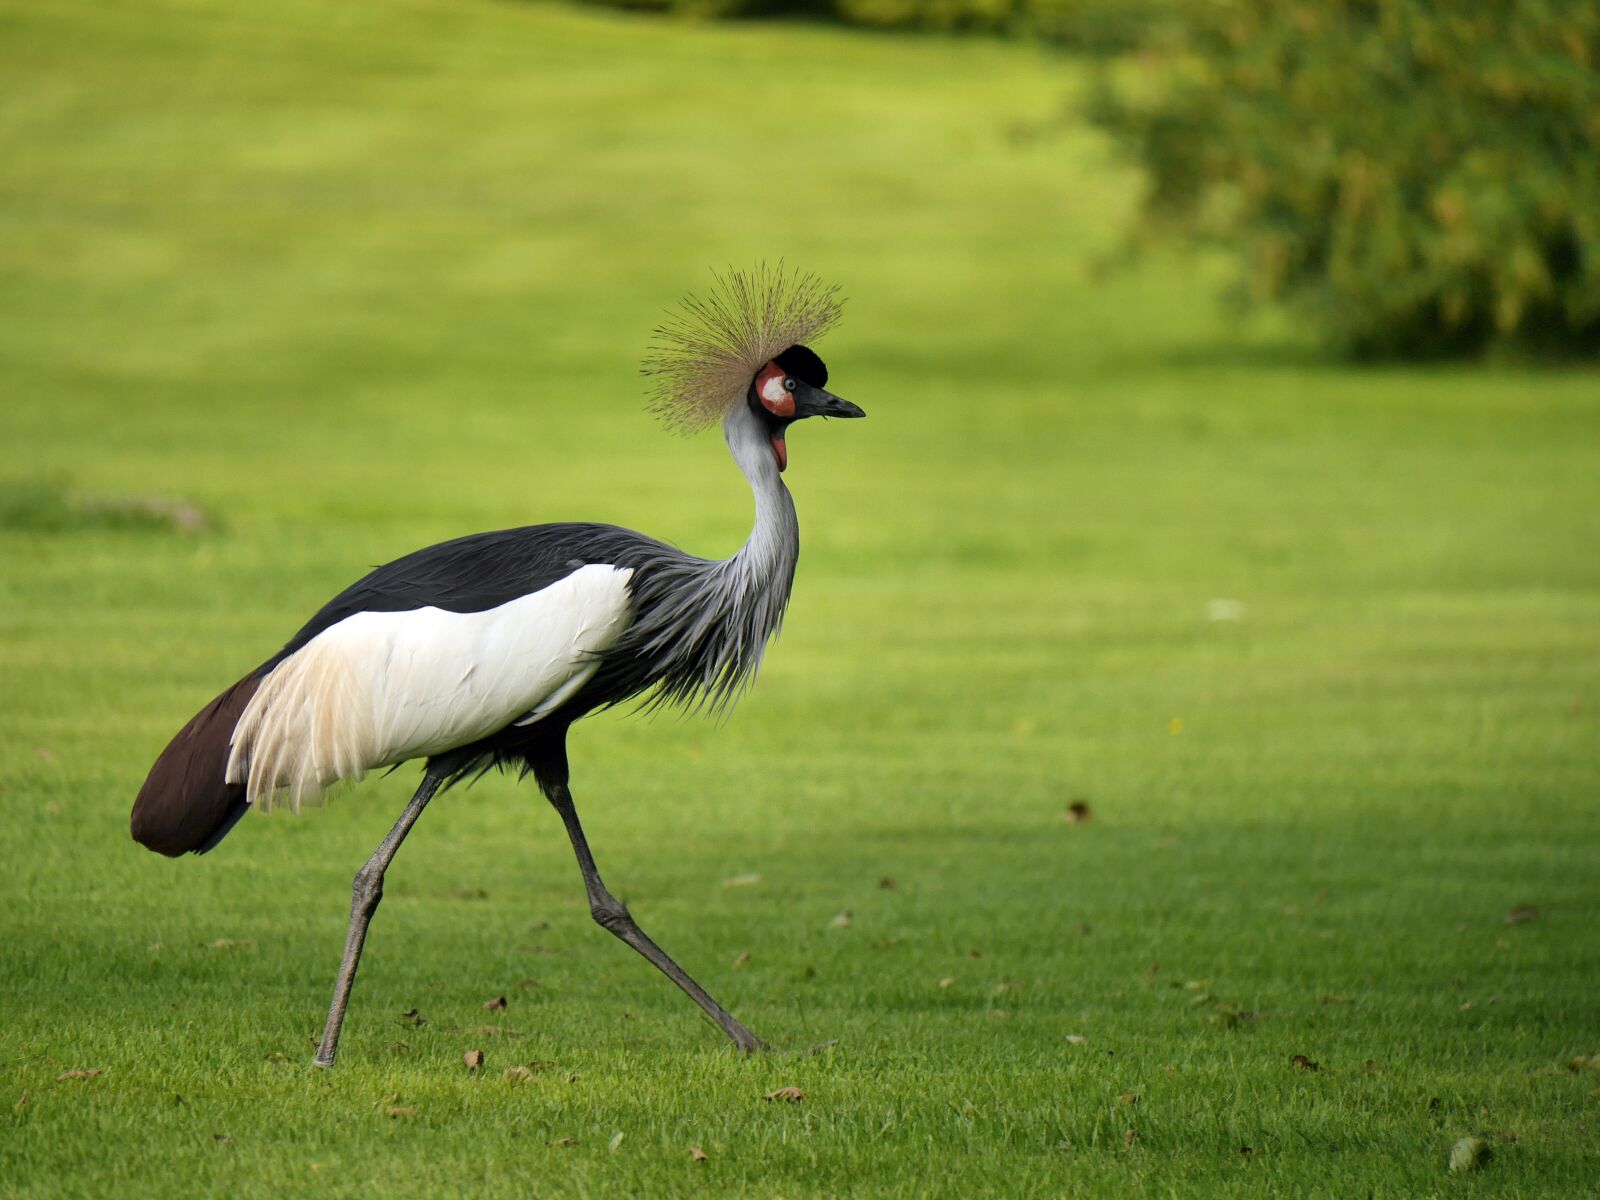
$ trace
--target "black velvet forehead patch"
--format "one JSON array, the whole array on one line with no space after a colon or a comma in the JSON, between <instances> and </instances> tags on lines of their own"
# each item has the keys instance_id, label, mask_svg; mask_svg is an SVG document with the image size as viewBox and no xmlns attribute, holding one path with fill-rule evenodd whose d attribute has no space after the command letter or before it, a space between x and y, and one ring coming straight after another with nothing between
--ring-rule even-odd
<instances>
[{"instance_id":1,"label":"black velvet forehead patch","mask_svg":"<svg viewBox=\"0 0 1600 1200\"><path fill-rule=\"evenodd\" d=\"M773 361L790 375L811 386L820 388L826 385L828 377L828 369L818 355L803 344L796 344L776 356Z\"/></svg>"}]
</instances>

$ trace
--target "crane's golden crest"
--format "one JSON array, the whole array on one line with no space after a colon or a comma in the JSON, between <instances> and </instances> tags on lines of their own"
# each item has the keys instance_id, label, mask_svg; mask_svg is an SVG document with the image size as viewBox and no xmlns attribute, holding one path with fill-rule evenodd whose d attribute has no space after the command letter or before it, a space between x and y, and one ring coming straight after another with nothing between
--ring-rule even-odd
<instances>
[{"instance_id":1,"label":"crane's golden crest","mask_svg":"<svg viewBox=\"0 0 1600 1200\"><path fill-rule=\"evenodd\" d=\"M775 357L796 344L808 344L825 333L836 322L843 308L838 288L811 274L791 274L781 265L714 275L714 286L704 295L689 294L665 323L656 329L642 369L655 380L652 408L668 424L684 432L694 432L721 419L731 407L743 401L752 380Z\"/></svg>"}]
</instances>

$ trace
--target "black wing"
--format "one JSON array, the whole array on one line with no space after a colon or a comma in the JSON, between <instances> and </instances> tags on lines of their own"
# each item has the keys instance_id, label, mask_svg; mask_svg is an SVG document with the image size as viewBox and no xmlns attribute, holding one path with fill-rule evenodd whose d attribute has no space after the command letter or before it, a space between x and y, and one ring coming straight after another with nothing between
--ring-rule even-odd
<instances>
[{"instance_id":1,"label":"black wing","mask_svg":"<svg viewBox=\"0 0 1600 1200\"><path fill-rule=\"evenodd\" d=\"M556 523L474 534L424 548L377 568L332 599L305 624L281 650L256 671L263 675L326 629L357 613L408 611L429 606L459 613L482 612L540 590L592 562L631 566L662 554L675 555L682 553L632 531L598 523Z\"/></svg>"}]
</instances>

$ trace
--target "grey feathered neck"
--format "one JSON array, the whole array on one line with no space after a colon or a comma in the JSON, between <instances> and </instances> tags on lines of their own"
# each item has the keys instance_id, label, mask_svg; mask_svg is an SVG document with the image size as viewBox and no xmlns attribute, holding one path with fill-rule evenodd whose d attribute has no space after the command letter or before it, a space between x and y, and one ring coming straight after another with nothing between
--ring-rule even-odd
<instances>
[{"instance_id":1,"label":"grey feathered neck","mask_svg":"<svg viewBox=\"0 0 1600 1200\"><path fill-rule=\"evenodd\" d=\"M737 554L722 560L705 560L658 544L660 553L634 579L635 621L611 655L630 658L649 675L646 686L655 685L646 707L681 704L691 710L724 711L746 687L760 666L767 642L778 632L790 596L799 550L799 527L793 499L781 480L767 436L755 414L744 403L731 408L722 425L733 458L749 482L755 499L755 520L750 535Z\"/></svg>"}]
</instances>

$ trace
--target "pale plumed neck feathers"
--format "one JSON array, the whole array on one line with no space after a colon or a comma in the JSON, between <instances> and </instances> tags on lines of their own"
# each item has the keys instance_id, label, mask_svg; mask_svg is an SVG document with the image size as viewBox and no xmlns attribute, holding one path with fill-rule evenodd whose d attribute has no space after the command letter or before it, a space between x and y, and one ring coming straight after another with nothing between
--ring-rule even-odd
<instances>
[{"instance_id":1,"label":"pale plumed neck feathers","mask_svg":"<svg viewBox=\"0 0 1600 1200\"><path fill-rule=\"evenodd\" d=\"M680 705L691 711L724 712L755 676L768 641L779 631L790 594L799 552L799 525L792 497L782 481L759 418L743 403L726 414L723 427L730 453L750 484L756 505L752 532L738 552L726 559L712 561L682 554L636 582L636 619L617 647L618 655L637 654L649 660L656 685L645 706Z\"/></svg>"}]
</instances>

